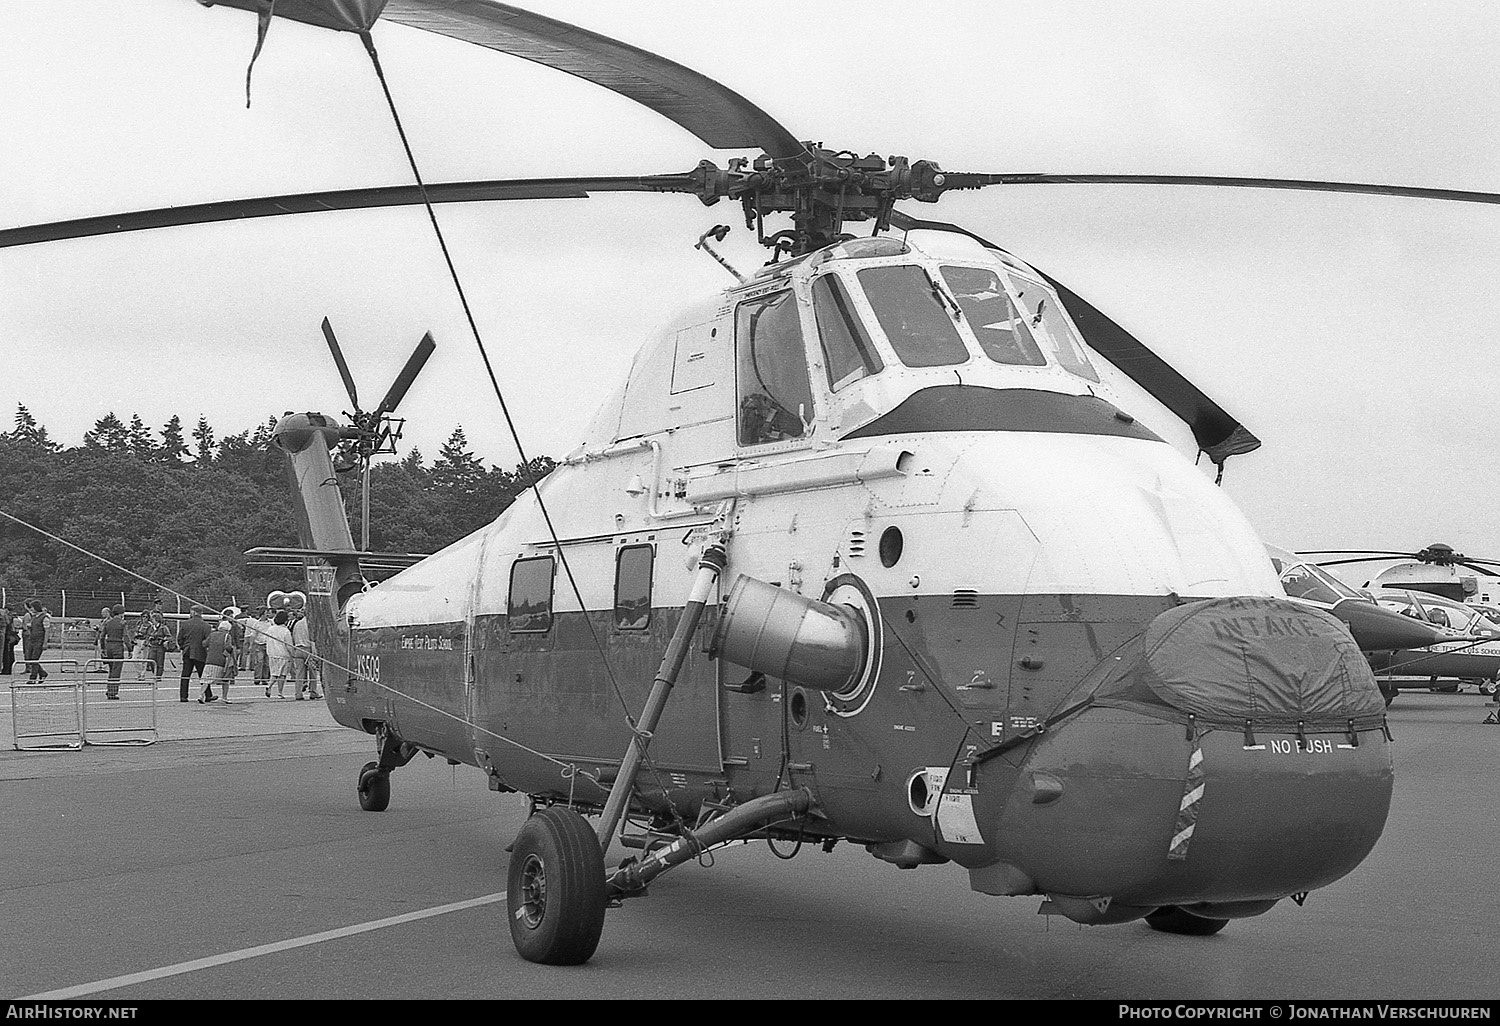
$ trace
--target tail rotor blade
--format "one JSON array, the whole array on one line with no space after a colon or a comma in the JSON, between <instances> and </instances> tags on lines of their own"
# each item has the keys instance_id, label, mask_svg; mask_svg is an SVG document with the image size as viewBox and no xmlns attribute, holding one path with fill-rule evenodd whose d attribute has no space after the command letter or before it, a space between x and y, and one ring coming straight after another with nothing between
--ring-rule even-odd
<instances>
[{"instance_id":1,"label":"tail rotor blade","mask_svg":"<svg viewBox=\"0 0 1500 1026\"><path fill-rule=\"evenodd\" d=\"M435 344L429 332L422 339L410 357L385 397L375 411L374 416L379 417L393 412L435 349Z\"/></svg>"},{"instance_id":2,"label":"tail rotor blade","mask_svg":"<svg viewBox=\"0 0 1500 1026\"><path fill-rule=\"evenodd\" d=\"M322 321L321 328L352 404L354 412L359 410L359 403L355 384L333 330L329 319L325 317Z\"/></svg>"}]
</instances>

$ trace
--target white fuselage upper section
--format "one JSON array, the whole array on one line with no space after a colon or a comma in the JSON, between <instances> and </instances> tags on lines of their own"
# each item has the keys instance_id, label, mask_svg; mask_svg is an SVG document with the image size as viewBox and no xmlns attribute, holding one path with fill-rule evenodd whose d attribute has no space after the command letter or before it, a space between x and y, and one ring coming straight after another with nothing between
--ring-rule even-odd
<instances>
[{"instance_id":1,"label":"white fuselage upper section","mask_svg":"<svg viewBox=\"0 0 1500 1026\"><path fill-rule=\"evenodd\" d=\"M1206 596L1283 594L1262 544L1241 513L1186 457L1196 449L1187 428L1104 360L1058 358L1064 343L1046 334L1070 330L1052 296L1019 266L964 239L944 240L944 248L846 259L812 257L761 277L687 313L639 353L627 380L601 409L583 443L541 486L572 578L560 567L552 597L554 612L577 610L574 583L588 610L614 606L616 554L624 545L655 545L653 605L681 605L690 579L691 544L715 521L730 532L728 585L741 572L819 597L825 581L841 573L857 572L877 595L1016 594ZM354 600L351 610L359 626L449 622L506 612L513 561L558 551L531 495L525 495L489 526ZM1042 397L1044 407L1115 410L1134 435L1044 419L1016 428L975 430L971 424L884 419L918 393L937 391ZM870 267L931 281L931 301L949 309L965 348L943 365L912 366L881 296L867 295ZM989 273L1011 284L1014 331L1032 334L1045 363L1007 365L979 342L986 329L956 284ZM836 376L828 365L841 359L819 336L828 330L826 276L838 276L843 314L867 333L865 360L879 369ZM801 334L801 346L746 360L747 335L774 318L781 336ZM786 387L805 389L779 412L775 436L746 443L747 431L772 419L761 412ZM903 555L887 567L878 542L892 526L902 534Z\"/></svg>"}]
</instances>

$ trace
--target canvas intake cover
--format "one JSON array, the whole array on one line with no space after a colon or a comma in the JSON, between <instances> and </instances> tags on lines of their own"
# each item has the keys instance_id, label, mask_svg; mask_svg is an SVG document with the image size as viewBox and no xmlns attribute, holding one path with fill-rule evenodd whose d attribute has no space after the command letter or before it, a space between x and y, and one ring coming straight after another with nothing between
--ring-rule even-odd
<instances>
[{"instance_id":1,"label":"canvas intake cover","mask_svg":"<svg viewBox=\"0 0 1500 1026\"><path fill-rule=\"evenodd\" d=\"M1159 699L1208 725L1243 726L1248 721L1259 727L1290 729L1346 729L1352 720L1357 728L1367 728L1383 722L1384 704L1368 664L1341 621L1321 610L1276 598L1225 598L1191 603L1163 612L1149 625L1144 636L1140 679Z\"/></svg>"}]
</instances>

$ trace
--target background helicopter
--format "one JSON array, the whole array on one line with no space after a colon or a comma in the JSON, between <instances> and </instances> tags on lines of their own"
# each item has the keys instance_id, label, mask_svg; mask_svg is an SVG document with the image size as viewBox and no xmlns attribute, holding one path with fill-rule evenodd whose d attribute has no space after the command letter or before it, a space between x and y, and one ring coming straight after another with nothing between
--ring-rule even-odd
<instances>
[{"instance_id":1,"label":"background helicopter","mask_svg":"<svg viewBox=\"0 0 1500 1026\"><path fill-rule=\"evenodd\" d=\"M1037 313L1039 318L1041 313L1040 309L1038 309ZM1354 726L1350 727L1350 732L1353 732ZM1200 444L1202 444L1202 438L1200 438ZM1358 745L1358 741L1356 741L1356 745Z\"/></svg>"},{"instance_id":2,"label":"background helicopter","mask_svg":"<svg viewBox=\"0 0 1500 1026\"><path fill-rule=\"evenodd\" d=\"M1483 694L1493 694L1500 669L1500 623L1480 608L1444 598L1432 592L1391 588L1355 589L1331 574L1307 554L1295 554L1268 545L1272 561L1290 598L1322 607L1343 620L1370 661L1388 707L1405 682L1418 677L1431 683L1430 690L1458 691L1458 683L1438 686L1440 676L1473 682Z\"/></svg>"},{"instance_id":3,"label":"background helicopter","mask_svg":"<svg viewBox=\"0 0 1500 1026\"><path fill-rule=\"evenodd\" d=\"M1466 602L1478 598L1481 578L1500 578L1495 568L1500 567L1500 561L1468 557L1445 543L1434 543L1414 552L1383 550L1311 550L1299 554L1306 557L1317 557L1318 565L1325 567L1345 566L1353 568L1372 563L1391 563L1365 579L1363 586L1371 589L1390 588L1426 592L1458 602ZM1488 583L1486 593L1495 593L1495 583Z\"/></svg>"}]
</instances>

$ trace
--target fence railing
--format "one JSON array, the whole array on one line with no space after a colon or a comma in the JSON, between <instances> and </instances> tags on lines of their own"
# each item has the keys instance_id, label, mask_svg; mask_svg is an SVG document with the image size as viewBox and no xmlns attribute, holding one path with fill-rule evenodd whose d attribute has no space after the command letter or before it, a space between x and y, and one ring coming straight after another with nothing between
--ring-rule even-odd
<instances>
[{"instance_id":1,"label":"fence railing","mask_svg":"<svg viewBox=\"0 0 1500 1026\"><path fill-rule=\"evenodd\" d=\"M36 660L48 677L11 684L11 700L13 747L19 750L72 750L88 745L151 744L157 739L157 685L150 660L86 658L81 660L66 657ZM110 663L120 663L116 699L108 699ZM135 678L126 678L126 667L137 666Z\"/></svg>"}]
</instances>

